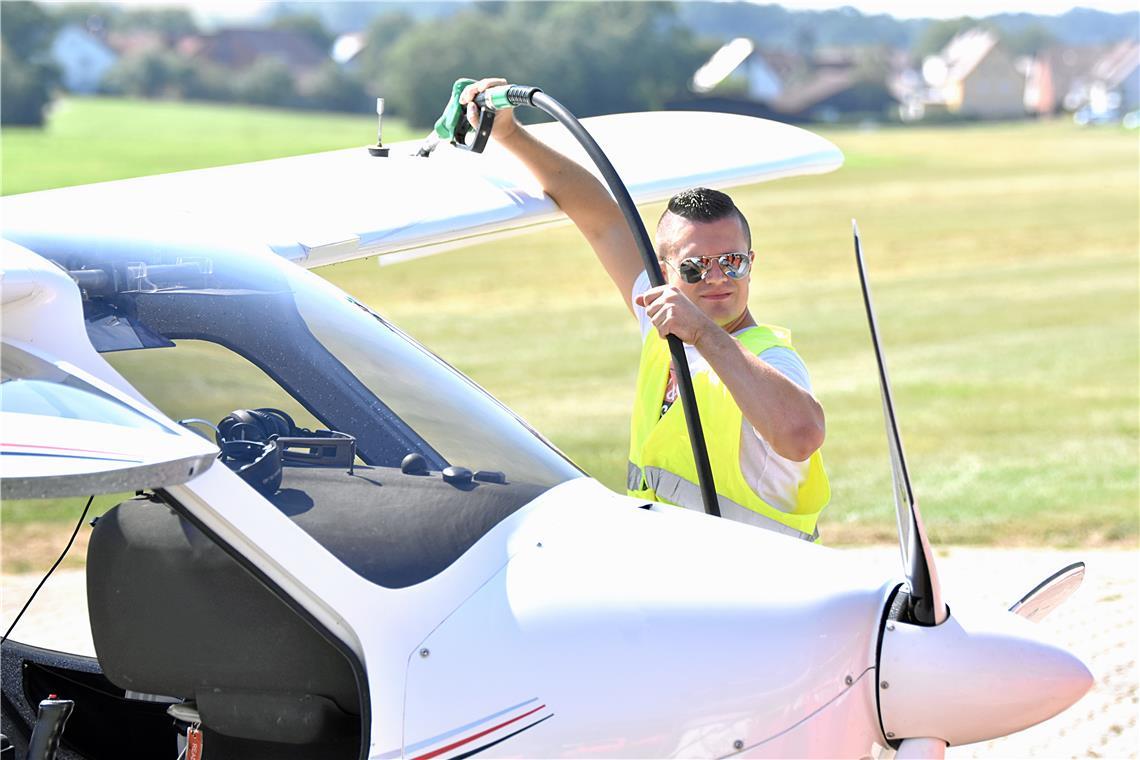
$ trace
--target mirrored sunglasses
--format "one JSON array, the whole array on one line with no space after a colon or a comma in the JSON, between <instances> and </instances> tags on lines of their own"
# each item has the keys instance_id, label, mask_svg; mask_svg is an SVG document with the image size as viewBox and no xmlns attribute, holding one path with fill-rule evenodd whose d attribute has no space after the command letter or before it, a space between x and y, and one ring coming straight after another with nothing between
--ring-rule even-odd
<instances>
[{"instance_id":1,"label":"mirrored sunglasses","mask_svg":"<svg viewBox=\"0 0 1140 760\"><path fill-rule=\"evenodd\" d=\"M676 265L666 259L666 263L676 271L687 284L695 284L704 279L711 267L714 260L726 276L732 279L740 279L746 276L749 272L753 256L748 252L736 252L723 254L719 256L702 256L685 258Z\"/></svg>"}]
</instances>

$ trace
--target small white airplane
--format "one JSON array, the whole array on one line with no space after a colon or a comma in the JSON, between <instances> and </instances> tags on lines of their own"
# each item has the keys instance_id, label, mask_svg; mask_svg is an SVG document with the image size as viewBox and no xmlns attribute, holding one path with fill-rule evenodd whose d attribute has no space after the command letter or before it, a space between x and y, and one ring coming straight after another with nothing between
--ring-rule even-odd
<instances>
[{"instance_id":1,"label":"small white airplane","mask_svg":"<svg viewBox=\"0 0 1140 760\"><path fill-rule=\"evenodd\" d=\"M408 258L562 219L522 169L492 146L480 156L444 144L428 159L399 144L377 158L360 149L34 193L3 198L2 302L3 424L0 463L5 498L37 498L139 490L95 522L86 561L90 652L59 652L10 637L3 642L3 726L16 750L37 757L65 757L343 758L589 757L942 757L946 748L1016 732L1065 710L1091 687L1089 670L1034 623L1079 586L1084 566L1066 567L1007 610L943 599L931 548L911 492L881 356L882 385L896 487L903 574L875 577L842 553L741 524L613 493L594 481L508 409L375 312L307 269L359 257ZM836 169L843 159L834 145L801 129L751 118L718 114L654 113L584 119L639 203L697 184L722 187ZM187 341L209 341L257 367L321 425L300 430L289 416L216 382L235 411L216 426L216 446L162 412L104 359L110 350L176 357ZM535 128L566 152L582 155L552 123ZM700 135L675 151L674 134ZM188 366L185 388L202 387Z\"/></svg>"}]
</instances>

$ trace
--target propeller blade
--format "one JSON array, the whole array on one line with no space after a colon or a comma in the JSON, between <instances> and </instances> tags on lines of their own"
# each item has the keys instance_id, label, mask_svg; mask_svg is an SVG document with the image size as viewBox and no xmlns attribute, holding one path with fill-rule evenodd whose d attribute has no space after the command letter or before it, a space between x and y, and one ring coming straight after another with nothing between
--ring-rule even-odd
<instances>
[{"instance_id":1,"label":"propeller blade","mask_svg":"<svg viewBox=\"0 0 1140 760\"><path fill-rule=\"evenodd\" d=\"M1076 562L1059 570L1041 582L1010 607L1008 611L1034 622L1039 622L1067 600L1079 587L1083 581L1086 565L1082 562Z\"/></svg>"},{"instance_id":2,"label":"propeller blade","mask_svg":"<svg viewBox=\"0 0 1140 760\"><path fill-rule=\"evenodd\" d=\"M881 346L866 273L857 223L852 219L854 244L858 271L874 350L878 366L882 402L891 464L899 539L905 577L910 587L910 611L915 621L923 625L939 625L946 619L947 611L943 602L931 545L927 538L919 510L912 490L894 410L885 360Z\"/></svg>"},{"instance_id":3,"label":"propeller blade","mask_svg":"<svg viewBox=\"0 0 1140 760\"><path fill-rule=\"evenodd\" d=\"M946 741L936 738L911 738L901 741L896 752L895 760L943 760L947 746Z\"/></svg>"}]
</instances>

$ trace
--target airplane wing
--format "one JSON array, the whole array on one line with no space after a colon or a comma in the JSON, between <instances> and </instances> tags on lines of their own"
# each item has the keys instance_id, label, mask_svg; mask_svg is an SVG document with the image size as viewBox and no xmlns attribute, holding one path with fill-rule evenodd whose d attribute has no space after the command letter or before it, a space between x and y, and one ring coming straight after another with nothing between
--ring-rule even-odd
<instances>
[{"instance_id":1,"label":"airplane wing","mask_svg":"<svg viewBox=\"0 0 1140 760\"><path fill-rule=\"evenodd\" d=\"M71 235L90 241L95 235L111 244L143 245L196 236L206 245L265 246L307 268L378 255L386 262L421 256L564 220L561 213L517 160L493 144L481 155L443 145L428 159L414 156L418 143L392 144L389 157L372 157L362 148L8 196L2 200L4 237L39 251L46 230L57 243ZM652 112L593 117L582 122L609 156L637 203L656 202L690 186L728 187L796 175L828 172L842 165L842 153L827 140L792 126L745 116L704 112ZM594 170L568 132L554 123L530 127L542 140Z\"/></svg>"}]
</instances>

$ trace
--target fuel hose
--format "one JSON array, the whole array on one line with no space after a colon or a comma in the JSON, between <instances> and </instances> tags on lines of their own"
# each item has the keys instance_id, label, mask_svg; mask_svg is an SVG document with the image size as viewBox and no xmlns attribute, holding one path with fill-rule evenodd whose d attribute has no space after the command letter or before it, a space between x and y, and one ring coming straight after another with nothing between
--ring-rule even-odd
<instances>
[{"instance_id":1,"label":"fuel hose","mask_svg":"<svg viewBox=\"0 0 1140 760\"><path fill-rule=\"evenodd\" d=\"M606 155L576 117L560 103L537 87L518 85L506 85L489 89L475 98L475 104L483 110L526 105L540 109L562 124L575 138L598 168L615 199L634 237L651 286L658 287L665 284L653 247L644 224L626 187ZM720 511L686 355L682 341L674 335L668 335L667 340L676 372L679 394L692 447L705 513L720 517Z\"/></svg>"}]
</instances>

